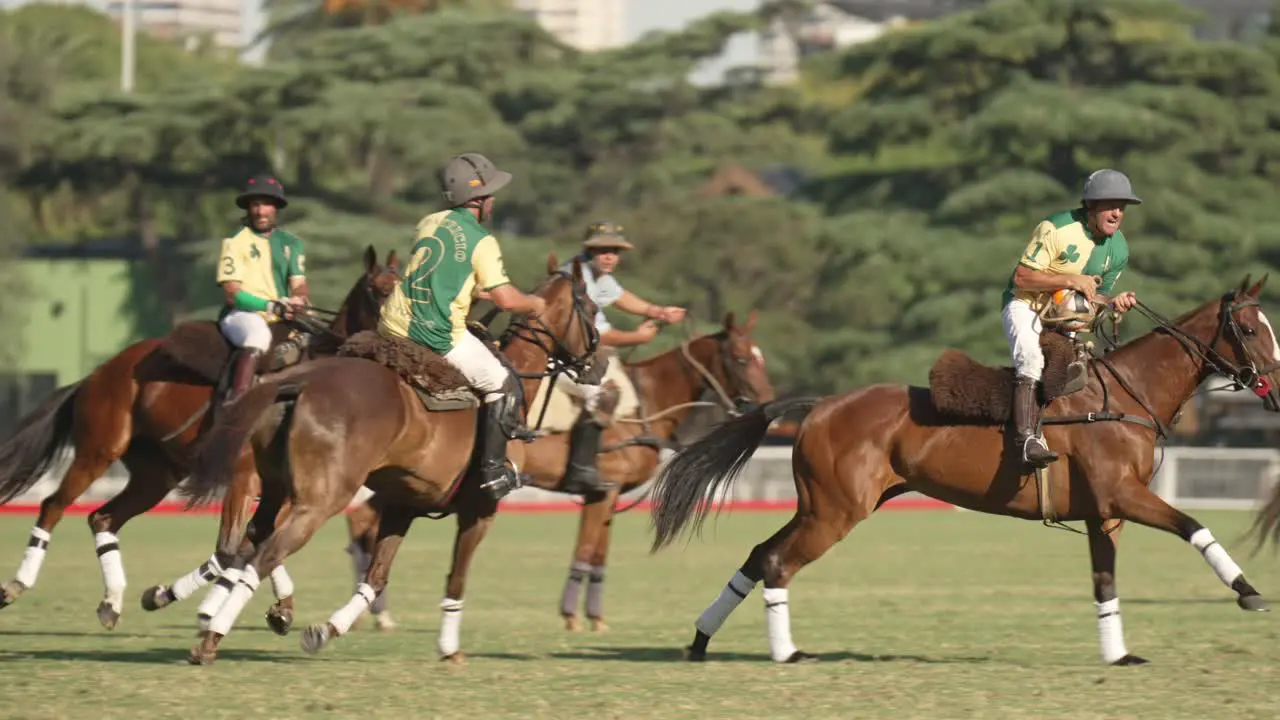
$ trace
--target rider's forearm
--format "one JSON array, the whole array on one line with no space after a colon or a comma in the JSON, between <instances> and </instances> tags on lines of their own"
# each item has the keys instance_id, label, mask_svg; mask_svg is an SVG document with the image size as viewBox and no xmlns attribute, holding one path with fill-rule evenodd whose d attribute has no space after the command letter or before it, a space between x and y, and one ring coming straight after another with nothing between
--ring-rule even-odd
<instances>
[{"instance_id":1,"label":"rider's forearm","mask_svg":"<svg viewBox=\"0 0 1280 720\"><path fill-rule=\"evenodd\" d=\"M621 347L634 346L644 344L645 340L636 332L613 329L605 332L600 335L600 340L601 344L615 347Z\"/></svg>"},{"instance_id":2,"label":"rider's forearm","mask_svg":"<svg viewBox=\"0 0 1280 720\"><path fill-rule=\"evenodd\" d=\"M244 290L237 290L233 298L232 306L237 310L252 311L267 311L269 304L267 300Z\"/></svg>"},{"instance_id":3,"label":"rider's forearm","mask_svg":"<svg viewBox=\"0 0 1280 720\"><path fill-rule=\"evenodd\" d=\"M662 307L640 298L629 291L624 291L614 305L623 311L650 319L658 319L662 314Z\"/></svg>"},{"instance_id":4,"label":"rider's forearm","mask_svg":"<svg viewBox=\"0 0 1280 720\"><path fill-rule=\"evenodd\" d=\"M309 287L305 279L301 278L294 278L290 280L290 292L291 296L299 298L309 302Z\"/></svg>"},{"instance_id":5,"label":"rider's forearm","mask_svg":"<svg viewBox=\"0 0 1280 720\"><path fill-rule=\"evenodd\" d=\"M1019 264L1014 276L1013 284L1019 289L1035 292L1040 291L1051 291L1070 287L1069 282L1073 275L1053 273L1032 269Z\"/></svg>"}]
</instances>

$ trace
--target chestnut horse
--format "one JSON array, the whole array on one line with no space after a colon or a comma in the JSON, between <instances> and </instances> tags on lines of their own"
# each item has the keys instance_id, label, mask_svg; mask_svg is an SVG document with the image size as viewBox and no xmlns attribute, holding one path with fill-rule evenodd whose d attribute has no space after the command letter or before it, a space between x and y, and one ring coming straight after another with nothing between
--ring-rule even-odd
<instances>
[{"instance_id":1,"label":"chestnut horse","mask_svg":"<svg viewBox=\"0 0 1280 720\"><path fill-rule=\"evenodd\" d=\"M758 315L753 310L743 325L736 324L734 313L727 313L721 332L683 341L681 346L638 362L623 364L640 397L637 417L617 418L601 437L598 469L601 476L616 484L610 491L585 495L574 553L559 608L568 630L578 630L578 609L583 581L588 581L585 606L586 615L595 631L606 630L603 608L605 567L618 496L648 483L659 464L661 447L670 445L675 432L694 406L711 404L732 415L745 405L770 402L775 396L766 374L764 356L752 337ZM556 433L538 438L526 447L523 471L530 486L560 493L567 466L569 450L568 433ZM377 495L347 514L358 583L364 578L376 543L380 501ZM372 608L379 628L387 628L386 594L380 595ZM707 403L698 399L709 390L719 402Z\"/></svg>"},{"instance_id":2,"label":"chestnut horse","mask_svg":"<svg viewBox=\"0 0 1280 720\"><path fill-rule=\"evenodd\" d=\"M471 558L495 517L499 503L468 479L472 475L479 400L451 411L431 411L403 373L359 356L320 359L282 373L248 392L216 422L197 450L190 482L182 491L199 503L228 485L247 482L247 473L237 471L235 459L249 442L262 478L262 499L254 516L273 517L286 497L292 501L290 512L269 537L256 539L253 557L241 559L241 576L233 592L210 621L188 659L193 663L213 663L220 640L227 635L264 575L303 546L326 520L344 509L364 484L384 499L378 542L367 578L350 601L327 625L309 627L303 638L304 649L317 650L330 638L344 633L385 587L394 553L416 516L456 512L458 525L451 571L448 579L439 647L444 657L458 656L458 634L466 576ZM597 308L587 296L580 263L574 261L571 274L560 273L554 255L548 258L549 277L535 293L548 303L543 315L512 323L503 340L504 354L522 384L521 415L527 414L527 400L551 362L554 373L565 367L579 373L587 369L599 339L592 322ZM523 444L515 444L510 459L516 468L523 466ZM437 356L435 364L455 371Z\"/></svg>"},{"instance_id":3,"label":"chestnut horse","mask_svg":"<svg viewBox=\"0 0 1280 720\"><path fill-rule=\"evenodd\" d=\"M104 579L105 595L96 612L103 627L113 629L119 620L126 581L117 535L128 520L153 508L184 479L192 445L207 425L210 407L217 415L215 383L232 350L211 321L195 321L178 326L168 337L186 339L167 349L164 339L144 339L120 351L81 381L62 388L19 422L19 431L0 447L0 502L8 502L35 484L52 464L64 443L70 442L76 454L56 491L43 501L25 553L14 579L0 590L0 608L7 607L35 584L51 535L67 509L117 460L121 460L130 474L123 491L88 515ZM379 267L373 246L364 253L365 269L324 332L340 337L375 325L381 304L397 280L395 252L389 253L386 269ZM314 337L308 350L318 354L337 347L334 338ZM283 588L292 585L282 572L272 579ZM321 328L302 325L302 330L319 332ZM191 357L184 363L170 352ZM247 489L252 498L256 485Z\"/></svg>"},{"instance_id":4,"label":"chestnut horse","mask_svg":"<svg viewBox=\"0 0 1280 720\"><path fill-rule=\"evenodd\" d=\"M817 559L889 498L911 490L972 510L1027 519L1041 519L1037 488L1008 435L998 426L959 422L938 412L929 388L879 384L821 400L788 400L771 404L719 426L669 463L657 479L653 512L655 552L676 538L696 515L695 529L705 521L712 496L732 482L761 440L770 421L793 409L810 408L794 445L793 470L798 501L795 516L771 537L755 547L725 588L695 622L696 634L686 658L704 660L709 640L738 605L762 579L771 659L780 663L814 659L792 644L788 607L788 585L799 570ZM1127 521L1175 534L1196 548L1245 610L1267 610L1266 603L1209 530L1148 490L1156 444L1201 383L1215 371L1253 389L1271 412L1279 407L1273 383L1280 356L1275 334L1257 302L1265 279L1249 289L1247 277L1240 287L1170 323L1140 303L1137 309L1156 322L1156 329L1089 363L1089 382L1083 390L1059 398L1046 409L1047 441L1061 456L1053 468L1061 479L1048 491L1063 520L1083 520L1087 527L1102 655L1107 664L1126 665L1147 662L1128 652L1123 639L1115 581L1115 560L1120 526Z\"/></svg>"}]
</instances>

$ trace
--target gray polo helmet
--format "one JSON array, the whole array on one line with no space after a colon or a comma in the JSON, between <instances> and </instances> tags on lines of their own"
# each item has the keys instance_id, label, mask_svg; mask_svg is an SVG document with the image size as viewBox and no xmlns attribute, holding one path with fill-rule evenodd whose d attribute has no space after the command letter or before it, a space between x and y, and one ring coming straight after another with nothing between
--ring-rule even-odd
<instances>
[{"instance_id":1,"label":"gray polo helmet","mask_svg":"<svg viewBox=\"0 0 1280 720\"><path fill-rule=\"evenodd\" d=\"M1085 182L1082 190L1081 201L1086 202L1096 200L1124 200L1135 205L1140 205L1143 201L1134 194L1128 177L1121 172L1111 169L1099 169L1091 174Z\"/></svg>"},{"instance_id":2,"label":"gray polo helmet","mask_svg":"<svg viewBox=\"0 0 1280 720\"><path fill-rule=\"evenodd\" d=\"M443 199L449 207L457 207L478 198L492 195L509 183L513 177L510 173L500 170L486 157L478 153L466 153L453 157L439 172L439 178Z\"/></svg>"}]
</instances>

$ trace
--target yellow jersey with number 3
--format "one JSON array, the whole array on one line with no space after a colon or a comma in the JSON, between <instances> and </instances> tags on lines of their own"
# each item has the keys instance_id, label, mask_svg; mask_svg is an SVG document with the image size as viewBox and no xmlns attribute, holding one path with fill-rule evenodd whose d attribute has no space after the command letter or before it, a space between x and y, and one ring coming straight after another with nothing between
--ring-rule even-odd
<instances>
[{"instance_id":1,"label":"yellow jersey with number 3","mask_svg":"<svg viewBox=\"0 0 1280 720\"><path fill-rule=\"evenodd\" d=\"M278 300L290 296L290 280L305 277L305 253L301 238L278 228L264 236L246 226L230 237L223 240L217 268L216 282L220 284L231 281L238 282L242 290L267 300ZM276 319L271 313L258 312L270 322Z\"/></svg>"}]
</instances>

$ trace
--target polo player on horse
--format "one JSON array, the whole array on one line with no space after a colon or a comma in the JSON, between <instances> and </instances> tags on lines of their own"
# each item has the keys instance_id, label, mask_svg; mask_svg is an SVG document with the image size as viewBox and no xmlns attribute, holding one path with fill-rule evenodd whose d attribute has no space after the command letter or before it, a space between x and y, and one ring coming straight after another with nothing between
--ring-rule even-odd
<instances>
[{"instance_id":1,"label":"polo player on horse","mask_svg":"<svg viewBox=\"0 0 1280 720\"><path fill-rule=\"evenodd\" d=\"M1036 468L1044 468L1058 458L1038 433L1041 408L1037 391L1045 361L1040 344L1041 316L1055 291L1064 289L1081 294L1088 300L1102 304L1109 302L1117 312L1126 312L1138 303L1134 292L1125 292L1110 298L1116 282L1127 265L1129 254L1127 239L1119 230L1128 204L1139 205L1143 201L1133 194L1129 177L1112 169L1099 169L1090 175L1083 186L1081 208L1055 213L1038 224L1011 277L1003 298L1002 320L1015 368L1013 419L1024 461Z\"/></svg>"},{"instance_id":2,"label":"polo player on horse","mask_svg":"<svg viewBox=\"0 0 1280 720\"><path fill-rule=\"evenodd\" d=\"M279 210L288 206L281 182L269 175L258 175L250 179L236 201L237 206L247 211L243 226L237 233L223 240L216 278L224 291L225 305L219 317L219 327L228 341L237 348L232 384L225 401L231 403L252 384L259 358L270 349L272 334L269 324L307 306L309 293L305 275L305 251L301 238L277 227Z\"/></svg>"},{"instance_id":3,"label":"polo player on horse","mask_svg":"<svg viewBox=\"0 0 1280 720\"><path fill-rule=\"evenodd\" d=\"M475 293L480 291L504 312L540 314L546 310L544 299L521 292L508 279L497 239L481 224L492 216L495 193L510 182L512 175L495 167L489 159L477 153L467 153L453 157L438 173L446 209L424 216L417 225L416 239L402 282L397 285L381 310L378 332L386 336L404 338L434 351L462 373L472 388L484 396L484 430L480 438L482 486L496 501L521 485L518 476L507 464L507 439L532 440L535 436L522 426L516 380L490 350L467 329L466 321Z\"/></svg>"},{"instance_id":4,"label":"polo player on horse","mask_svg":"<svg viewBox=\"0 0 1280 720\"><path fill-rule=\"evenodd\" d=\"M679 322L685 318L685 309L673 306L660 306L643 299L624 289L613 275L622 252L635 249L624 235L623 227L607 220L591 224L586 231L580 256L587 293L599 309L594 319L602 347L638 346L653 340L658 332L656 321ZM562 379L566 393L583 400L583 411L571 431L569 461L562 489L568 493L606 492L613 484L599 479L597 472L597 457L601 435L620 396L619 385L631 383L621 366L616 363L616 352L601 353L599 362L607 364L601 377L614 382L613 388L602 384L579 384L566 377ZM613 306L634 315L646 318L635 331L614 329L605 316L604 308ZM572 260L563 267L571 268Z\"/></svg>"}]
</instances>

